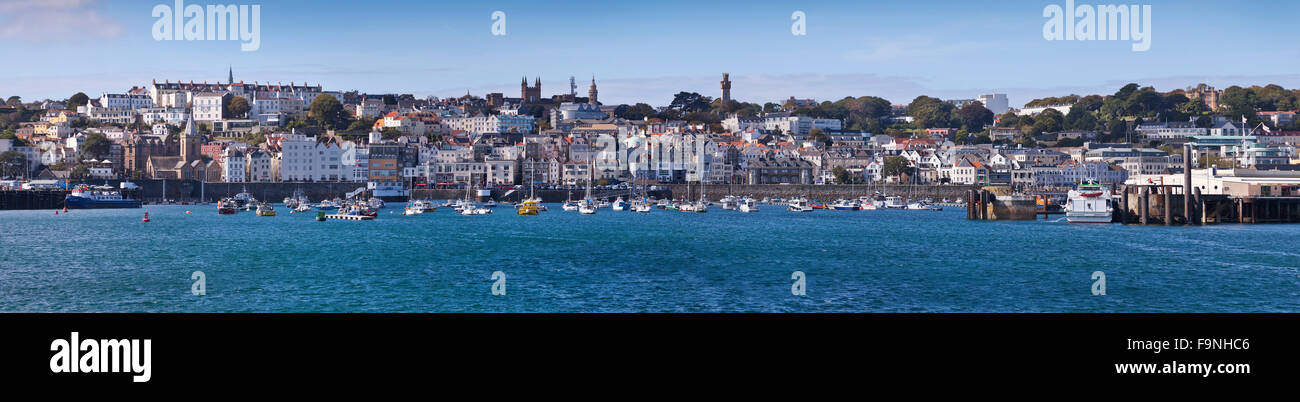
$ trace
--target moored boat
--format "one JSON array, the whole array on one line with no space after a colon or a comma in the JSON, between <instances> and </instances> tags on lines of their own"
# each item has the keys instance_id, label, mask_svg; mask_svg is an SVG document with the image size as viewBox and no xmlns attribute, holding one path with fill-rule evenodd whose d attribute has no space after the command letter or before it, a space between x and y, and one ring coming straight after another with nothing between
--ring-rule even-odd
<instances>
[{"instance_id":1,"label":"moored boat","mask_svg":"<svg viewBox=\"0 0 1300 402\"><path fill-rule=\"evenodd\" d=\"M1068 201L1064 207L1067 223L1111 223L1113 218L1113 209L1110 192L1098 183L1079 184L1075 190L1071 190L1068 194Z\"/></svg>"},{"instance_id":2,"label":"moored boat","mask_svg":"<svg viewBox=\"0 0 1300 402\"><path fill-rule=\"evenodd\" d=\"M132 199L123 197L121 192L105 189L96 189L86 186L78 186L69 194L65 196L65 207L68 209L89 209L112 208L140 208L142 204L140 200Z\"/></svg>"}]
</instances>

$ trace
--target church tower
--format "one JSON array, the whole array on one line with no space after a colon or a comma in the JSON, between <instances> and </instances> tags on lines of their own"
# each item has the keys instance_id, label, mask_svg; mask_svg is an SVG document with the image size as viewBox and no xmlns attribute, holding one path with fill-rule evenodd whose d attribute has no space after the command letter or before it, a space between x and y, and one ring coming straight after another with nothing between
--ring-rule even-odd
<instances>
[{"instance_id":1,"label":"church tower","mask_svg":"<svg viewBox=\"0 0 1300 402\"><path fill-rule=\"evenodd\" d=\"M594 75L593 75L591 83L588 94L588 103L592 105L598 105L597 97L598 93L596 84L594 79Z\"/></svg>"},{"instance_id":2,"label":"church tower","mask_svg":"<svg viewBox=\"0 0 1300 402\"><path fill-rule=\"evenodd\" d=\"M230 67L229 70L228 81L228 85L233 85L233 67Z\"/></svg>"},{"instance_id":3,"label":"church tower","mask_svg":"<svg viewBox=\"0 0 1300 402\"><path fill-rule=\"evenodd\" d=\"M202 136L197 131L196 124L191 116L187 120L186 125L181 134L180 143L180 159L187 163L201 159L201 150Z\"/></svg>"},{"instance_id":4,"label":"church tower","mask_svg":"<svg viewBox=\"0 0 1300 402\"><path fill-rule=\"evenodd\" d=\"M729 73L723 73L721 84L721 88L722 92L721 99L724 105L730 102L731 98L730 94L731 86L731 82L729 79Z\"/></svg>"}]
</instances>

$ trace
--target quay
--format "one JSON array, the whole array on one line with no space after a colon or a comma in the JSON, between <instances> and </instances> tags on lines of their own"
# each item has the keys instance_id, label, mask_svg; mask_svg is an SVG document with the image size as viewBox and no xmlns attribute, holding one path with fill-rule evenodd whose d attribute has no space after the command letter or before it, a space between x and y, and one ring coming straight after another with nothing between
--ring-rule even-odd
<instances>
[{"instance_id":1,"label":"quay","mask_svg":"<svg viewBox=\"0 0 1300 402\"><path fill-rule=\"evenodd\" d=\"M1274 169L1237 168L1231 169L1192 169L1191 158L1185 158L1182 171L1168 174L1142 175L1131 177L1123 184L1118 186L1112 206L1112 221L1120 224L1157 225L1256 224L1275 223L1300 223L1300 170L1278 168ZM967 203L968 209L967 218L971 220L1033 220L1038 213L1046 218L1049 212L1038 208L1035 201L1024 203L1019 200L1029 196L1007 196L995 195L994 187L968 191ZM1185 154L1194 155L1192 145L1184 147ZM1051 194L1037 194L1035 199L1044 199Z\"/></svg>"}]
</instances>

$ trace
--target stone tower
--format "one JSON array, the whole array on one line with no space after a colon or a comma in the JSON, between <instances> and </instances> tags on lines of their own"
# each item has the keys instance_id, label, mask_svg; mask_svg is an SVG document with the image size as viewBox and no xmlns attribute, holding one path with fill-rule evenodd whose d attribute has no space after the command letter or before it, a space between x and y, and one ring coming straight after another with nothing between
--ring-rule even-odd
<instances>
[{"instance_id":1,"label":"stone tower","mask_svg":"<svg viewBox=\"0 0 1300 402\"><path fill-rule=\"evenodd\" d=\"M729 74L724 72L722 76L721 87L721 92L722 90L721 99L723 104L729 103L731 99L730 93L731 87L731 82L729 79Z\"/></svg>"},{"instance_id":2,"label":"stone tower","mask_svg":"<svg viewBox=\"0 0 1300 402\"><path fill-rule=\"evenodd\" d=\"M598 105L597 97L598 95L597 87L594 79L594 75L593 75L591 83L588 94L589 96L588 103L592 105Z\"/></svg>"},{"instance_id":3,"label":"stone tower","mask_svg":"<svg viewBox=\"0 0 1300 402\"><path fill-rule=\"evenodd\" d=\"M541 99L541 86L540 77L536 77L535 86L529 87L526 80L526 76L521 81L521 98L523 102L534 102Z\"/></svg>"},{"instance_id":4,"label":"stone tower","mask_svg":"<svg viewBox=\"0 0 1300 402\"><path fill-rule=\"evenodd\" d=\"M197 132L196 124L191 116L187 120L186 125L181 134L180 143L180 159L185 162L188 163L201 158L202 135Z\"/></svg>"}]
</instances>

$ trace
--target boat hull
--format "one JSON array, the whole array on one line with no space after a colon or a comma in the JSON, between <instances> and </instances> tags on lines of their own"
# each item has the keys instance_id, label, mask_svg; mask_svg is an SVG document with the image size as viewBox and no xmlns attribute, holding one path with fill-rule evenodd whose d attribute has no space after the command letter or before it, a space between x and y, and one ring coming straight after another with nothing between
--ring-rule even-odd
<instances>
[{"instance_id":1,"label":"boat hull","mask_svg":"<svg viewBox=\"0 0 1300 402\"><path fill-rule=\"evenodd\" d=\"M69 209L109 209L132 208L141 208L142 204L141 201L128 199L118 200L98 200L70 195L65 198L65 206Z\"/></svg>"}]
</instances>

